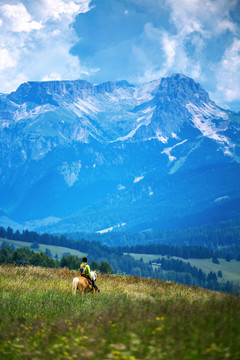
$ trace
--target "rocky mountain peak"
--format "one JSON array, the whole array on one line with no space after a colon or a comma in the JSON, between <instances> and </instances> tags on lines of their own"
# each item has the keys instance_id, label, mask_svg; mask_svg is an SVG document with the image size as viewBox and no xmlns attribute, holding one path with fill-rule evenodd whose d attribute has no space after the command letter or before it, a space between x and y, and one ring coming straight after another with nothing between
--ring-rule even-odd
<instances>
[{"instance_id":1,"label":"rocky mountain peak","mask_svg":"<svg viewBox=\"0 0 240 360\"><path fill-rule=\"evenodd\" d=\"M73 80L71 81L63 80L60 81L27 82L20 85L17 90L7 95L7 99L8 99L17 104L29 103L33 103L38 105L49 104L53 105L58 106L59 100L70 101L74 101L77 99L84 99L87 97L95 94L108 92L111 93L118 88L126 88L134 86L131 85L125 80L113 82L110 81L96 85L94 85L85 80Z\"/></svg>"},{"instance_id":2,"label":"rocky mountain peak","mask_svg":"<svg viewBox=\"0 0 240 360\"><path fill-rule=\"evenodd\" d=\"M158 97L159 101L166 101L167 99L171 99L171 101L180 101L185 103L190 101L195 103L203 102L207 103L210 101L208 93L203 89L199 83L197 83L192 79L180 74L176 74L165 78L162 78L158 89Z\"/></svg>"}]
</instances>

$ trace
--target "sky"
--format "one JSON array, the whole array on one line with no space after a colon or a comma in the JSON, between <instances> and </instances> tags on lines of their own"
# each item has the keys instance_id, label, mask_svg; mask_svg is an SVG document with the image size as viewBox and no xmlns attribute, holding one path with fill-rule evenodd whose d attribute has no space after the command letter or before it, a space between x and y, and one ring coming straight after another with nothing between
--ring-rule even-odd
<instances>
[{"instance_id":1,"label":"sky","mask_svg":"<svg viewBox=\"0 0 240 360\"><path fill-rule=\"evenodd\" d=\"M240 112L240 0L41 0L0 0L0 93L8 93L15 90L22 82L31 81L64 80L85 79L93 83L126 79L131 83L136 85L176 73L181 73L192 78L203 86L209 93L211 98L219 105Z\"/></svg>"}]
</instances>

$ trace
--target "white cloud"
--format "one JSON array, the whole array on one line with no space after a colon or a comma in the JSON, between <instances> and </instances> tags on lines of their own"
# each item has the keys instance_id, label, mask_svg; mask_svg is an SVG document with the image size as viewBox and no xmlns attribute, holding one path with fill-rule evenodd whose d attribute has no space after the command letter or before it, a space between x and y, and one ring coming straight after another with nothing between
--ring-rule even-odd
<instances>
[{"instance_id":1,"label":"white cloud","mask_svg":"<svg viewBox=\"0 0 240 360\"><path fill-rule=\"evenodd\" d=\"M33 30L38 30L42 28L42 24L32 20L32 18L28 12L23 4L19 3L20 4L13 5L5 4L0 7L0 13L3 17L2 22L5 27L5 31L7 30L15 32L30 32Z\"/></svg>"},{"instance_id":2,"label":"white cloud","mask_svg":"<svg viewBox=\"0 0 240 360\"><path fill-rule=\"evenodd\" d=\"M37 1L27 0L27 3L36 17L39 17L45 21L50 20L54 20L54 21L58 20L62 21L63 17L68 19L68 21L72 21L78 13L84 13L89 11L89 6L90 0L41 0ZM31 3L35 3L33 7L31 7Z\"/></svg>"},{"instance_id":3,"label":"white cloud","mask_svg":"<svg viewBox=\"0 0 240 360\"><path fill-rule=\"evenodd\" d=\"M78 39L73 29L70 25L78 13L89 11L89 6L90 0L3 0L3 4L0 7L0 24L1 28L0 37L1 48L0 59L0 92L9 92L14 90L19 86L22 81L33 80L73 79L80 78L82 74L90 73L92 70L82 66L77 56L73 56L69 51Z\"/></svg>"},{"instance_id":4,"label":"white cloud","mask_svg":"<svg viewBox=\"0 0 240 360\"><path fill-rule=\"evenodd\" d=\"M55 72L54 72L50 74L45 76L40 80L44 81L59 80L61 80L61 75Z\"/></svg>"},{"instance_id":5,"label":"white cloud","mask_svg":"<svg viewBox=\"0 0 240 360\"><path fill-rule=\"evenodd\" d=\"M229 13L231 9L235 7L237 0L220 0L216 1L202 0L201 1L197 0L166 0L171 9L171 13L170 17L172 21L178 30L178 32L185 32L186 35L194 32L195 31L202 34L205 37L212 36L213 33L218 34L227 30L234 31L236 30L236 25L231 21Z\"/></svg>"},{"instance_id":6,"label":"white cloud","mask_svg":"<svg viewBox=\"0 0 240 360\"><path fill-rule=\"evenodd\" d=\"M161 62L156 63L156 61L152 61L152 58L148 57L146 53L140 48L135 48L135 55L138 54L138 61L141 60L145 71L138 77L137 81L142 82L154 80L163 76L167 76L171 73L176 73L178 72L186 74L198 80L203 80L204 78L200 62L188 55L185 49L186 31L181 30L180 33L172 34L164 29L154 28L152 24L146 24L144 31L144 36L148 39L149 47L154 44L157 44L158 48L158 52L162 54Z\"/></svg>"},{"instance_id":7,"label":"white cloud","mask_svg":"<svg viewBox=\"0 0 240 360\"><path fill-rule=\"evenodd\" d=\"M0 71L3 70L13 67L16 65L16 60L12 57L11 56L9 52L6 48L2 48L4 49L0 49Z\"/></svg>"},{"instance_id":8,"label":"white cloud","mask_svg":"<svg viewBox=\"0 0 240 360\"><path fill-rule=\"evenodd\" d=\"M214 96L222 102L226 102L239 101L240 97L240 39L234 38L233 42L229 48L227 48L219 65L217 68L217 94Z\"/></svg>"},{"instance_id":9,"label":"white cloud","mask_svg":"<svg viewBox=\"0 0 240 360\"><path fill-rule=\"evenodd\" d=\"M176 38L172 37L170 37L166 32L164 35L163 33L162 43L162 47L164 52L166 56L166 64L167 68L171 68L173 65L175 61L176 52L177 44Z\"/></svg>"}]
</instances>

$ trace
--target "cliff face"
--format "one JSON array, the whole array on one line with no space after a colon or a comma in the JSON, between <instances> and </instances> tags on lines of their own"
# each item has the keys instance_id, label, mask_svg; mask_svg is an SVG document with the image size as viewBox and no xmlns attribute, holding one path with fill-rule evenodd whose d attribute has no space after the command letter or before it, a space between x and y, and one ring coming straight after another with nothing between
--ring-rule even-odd
<instances>
[{"instance_id":1,"label":"cliff face","mask_svg":"<svg viewBox=\"0 0 240 360\"><path fill-rule=\"evenodd\" d=\"M14 93L0 96L0 206L8 215L21 222L52 216L63 219L51 230L72 231L72 227L78 231L127 230L139 230L169 228L227 218L240 215L238 204L240 191L239 172L240 153L239 148L239 115L220 108L210 100L207 92L192 80L179 74L136 87L125 81L111 82L95 85L83 80L69 81L30 82L22 84Z\"/></svg>"}]
</instances>

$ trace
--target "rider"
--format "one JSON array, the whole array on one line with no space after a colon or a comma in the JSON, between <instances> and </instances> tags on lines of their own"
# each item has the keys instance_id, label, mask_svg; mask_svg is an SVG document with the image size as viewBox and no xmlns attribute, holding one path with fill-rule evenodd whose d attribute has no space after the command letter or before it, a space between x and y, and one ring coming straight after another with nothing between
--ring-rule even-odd
<instances>
[{"instance_id":1,"label":"rider","mask_svg":"<svg viewBox=\"0 0 240 360\"><path fill-rule=\"evenodd\" d=\"M88 261L86 257L85 256L82 260L82 264L80 266L80 270L81 276L87 277L86 278L91 280L92 284L95 289L96 292L100 292L100 291L97 287L95 283L95 281L92 277L90 269L90 267L87 263Z\"/></svg>"}]
</instances>

